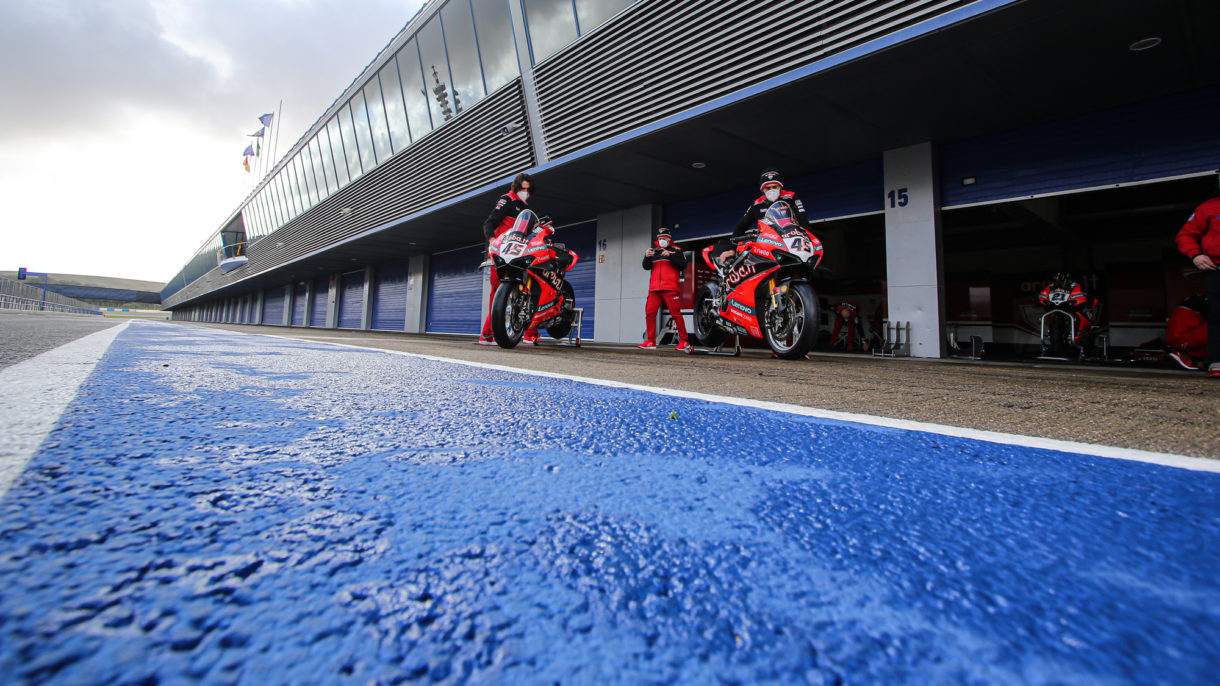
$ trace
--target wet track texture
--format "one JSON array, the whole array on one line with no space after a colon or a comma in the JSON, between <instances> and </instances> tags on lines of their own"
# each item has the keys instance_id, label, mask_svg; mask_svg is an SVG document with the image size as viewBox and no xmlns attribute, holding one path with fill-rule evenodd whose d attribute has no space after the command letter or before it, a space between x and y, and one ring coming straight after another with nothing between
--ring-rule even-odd
<instances>
[{"instance_id":1,"label":"wet track texture","mask_svg":"<svg viewBox=\"0 0 1220 686\"><path fill-rule=\"evenodd\" d=\"M1220 512L1215 504L1220 475L807 418L390 354L138 321L120 335L16 484L0 502L0 674L17 683L647 683L1206 683L1220 673Z\"/></svg>"}]
</instances>

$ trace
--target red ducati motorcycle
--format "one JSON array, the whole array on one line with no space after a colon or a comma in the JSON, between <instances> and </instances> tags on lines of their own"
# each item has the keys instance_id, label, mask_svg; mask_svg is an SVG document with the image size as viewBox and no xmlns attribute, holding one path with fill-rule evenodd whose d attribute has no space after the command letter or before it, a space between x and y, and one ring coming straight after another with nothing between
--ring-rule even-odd
<instances>
[{"instance_id":1,"label":"red ducati motorcycle","mask_svg":"<svg viewBox=\"0 0 1220 686\"><path fill-rule=\"evenodd\" d=\"M727 264L720 264L712 255L713 245L702 250L703 261L716 273L716 278L704 285L696 297L693 317L695 332L705 347L719 346L730 333L763 338L778 358L800 359L815 345L818 326L819 305L811 284L815 269L824 254L820 240L799 226L788 203L776 201L746 236L731 241L736 244L736 256Z\"/></svg>"},{"instance_id":2,"label":"red ducati motorcycle","mask_svg":"<svg viewBox=\"0 0 1220 686\"><path fill-rule=\"evenodd\" d=\"M526 330L533 326L546 331L552 338L561 339L568 335L572 327L575 307L574 291L565 274L579 261L576 253L566 249L565 245L552 240L554 229L548 219L539 219L531 210L525 210L517 218L512 228L489 243L488 255L497 272L498 282L491 306L491 326L495 341L501 348L513 348L520 342Z\"/></svg>"}]
</instances>

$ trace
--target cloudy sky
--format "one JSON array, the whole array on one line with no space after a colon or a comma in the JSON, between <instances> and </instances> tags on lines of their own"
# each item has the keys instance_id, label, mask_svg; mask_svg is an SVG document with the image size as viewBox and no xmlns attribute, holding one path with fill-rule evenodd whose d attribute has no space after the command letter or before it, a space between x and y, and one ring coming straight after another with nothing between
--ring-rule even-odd
<instances>
[{"instance_id":1,"label":"cloudy sky","mask_svg":"<svg viewBox=\"0 0 1220 686\"><path fill-rule=\"evenodd\" d=\"M258 115L273 111L282 98L278 152L281 156L420 8L420 0L0 0L0 259L0 271L26 267L33 271L105 276L165 282L176 273L249 192L257 177L242 170L242 152L259 126Z\"/></svg>"}]
</instances>

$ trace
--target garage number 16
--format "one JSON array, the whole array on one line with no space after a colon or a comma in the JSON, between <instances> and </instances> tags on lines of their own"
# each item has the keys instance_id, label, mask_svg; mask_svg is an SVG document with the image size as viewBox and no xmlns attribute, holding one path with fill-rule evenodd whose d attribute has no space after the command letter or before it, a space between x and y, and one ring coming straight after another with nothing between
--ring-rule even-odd
<instances>
[{"instance_id":1,"label":"garage number 16","mask_svg":"<svg viewBox=\"0 0 1220 686\"><path fill-rule=\"evenodd\" d=\"M909 201L908 188L904 187L894 190L890 190L887 195L889 202L889 207L891 208L908 206Z\"/></svg>"}]
</instances>

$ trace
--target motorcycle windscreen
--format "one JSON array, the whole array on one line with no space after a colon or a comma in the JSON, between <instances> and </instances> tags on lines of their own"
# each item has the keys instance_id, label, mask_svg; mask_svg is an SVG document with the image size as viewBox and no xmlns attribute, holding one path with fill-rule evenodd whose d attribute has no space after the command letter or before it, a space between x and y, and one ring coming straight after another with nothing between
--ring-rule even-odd
<instances>
[{"instance_id":1,"label":"motorcycle windscreen","mask_svg":"<svg viewBox=\"0 0 1220 686\"><path fill-rule=\"evenodd\" d=\"M790 206L785 202L781 201L777 201L770 206L765 215L762 221L782 234L785 228L795 223L795 216Z\"/></svg>"},{"instance_id":2,"label":"motorcycle windscreen","mask_svg":"<svg viewBox=\"0 0 1220 686\"><path fill-rule=\"evenodd\" d=\"M530 240L530 236L538 225L538 218L532 211L527 209L520 213L516 219L512 228L501 237L497 248L502 259L509 262L523 255Z\"/></svg>"}]
</instances>

